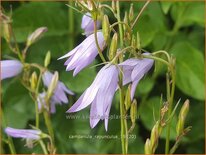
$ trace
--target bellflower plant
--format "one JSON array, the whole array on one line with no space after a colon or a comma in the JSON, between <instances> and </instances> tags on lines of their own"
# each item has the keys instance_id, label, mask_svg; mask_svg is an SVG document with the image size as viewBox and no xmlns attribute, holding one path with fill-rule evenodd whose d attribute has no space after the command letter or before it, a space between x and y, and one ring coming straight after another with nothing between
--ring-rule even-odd
<instances>
[{"instance_id":1,"label":"bellflower plant","mask_svg":"<svg viewBox=\"0 0 206 155\"><path fill-rule=\"evenodd\" d=\"M82 20L81 27L84 31L84 32L87 37L91 34L93 33L94 29L94 24L95 24L93 19L91 18L91 14L89 13L85 13L87 14L83 15ZM101 21L97 20L96 25L97 23L97 29L99 29L101 25Z\"/></svg>"},{"instance_id":2,"label":"bellflower plant","mask_svg":"<svg viewBox=\"0 0 206 155\"><path fill-rule=\"evenodd\" d=\"M105 121L105 128L107 131L108 123L108 118L114 94L118 85L118 76L119 72L117 67L114 65L106 65L100 70L92 84L85 91L81 96L67 112L76 112L81 110L85 108L89 105L91 104L90 115L90 124L91 128L94 128L100 120L100 119L104 119Z\"/></svg>"},{"instance_id":3,"label":"bellflower plant","mask_svg":"<svg viewBox=\"0 0 206 155\"><path fill-rule=\"evenodd\" d=\"M4 79L16 76L22 72L23 66L21 62L17 60L2 60L1 63L1 80L5 80Z\"/></svg>"},{"instance_id":4,"label":"bellflower plant","mask_svg":"<svg viewBox=\"0 0 206 155\"><path fill-rule=\"evenodd\" d=\"M84 68L93 62L95 58L98 54L98 48L96 44L95 43L95 38L94 34L92 34L86 38L83 42L71 51L65 55L59 58L60 59L66 58L69 57L67 61L63 64L67 66L66 69L67 71L74 70L73 75L74 76L75 76ZM98 43L100 47L101 51L102 50L104 49L106 44L105 43L104 37L102 32L97 32L97 37Z\"/></svg>"},{"instance_id":5,"label":"bellflower plant","mask_svg":"<svg viewBox=\"0 0 206 155\"><path fill-rule=\"evenodd\" d=\"M57 60L67 58L64 64L66 67L66 71L73 71L73 76L75 76L94 61L97 56L101 58L96 61L95 67L98 66L98 72L94 80L88 88L84 90L80 97L65 113L74 113L84 109L90 105L90 127L93 128L102 120L106 131L109 130L108 126L109 122L110 110L112 107L113 98L116 92L119 106L114 105L119 110L120 129L117 133L121 140L122 154L126 155L129 151L128 145L133 142L129 140L129 136L137 124L138 104L140 99L140 106L144 105L144 101L148 100L150 93L146 94L143 98L140 94L135 94L136 88L138 84L154 65L156 61L163 64L167 67L166 80L166 95L162 95L159 109L154 109L159 111L159 117L155 120L153 128L151 128L151 136L146 141L144 146L145 154L154 154L158 146L158 142L163 130L166 130L165 154L174 153L178 147L182 138L185 134L191 130L191 127L185 127L185 122L187 114L189 110L189 100L187 100L181 109L176 127L176 141L170 149L170 139L171 123L179 102L174 106L176 63L175 58L164 50L147 52L142 45L141 39L139 34L140 28L136 25L142 14L151 0L147 0L137 15L137 17L132 3L129 10L120 13L120 1L112 1L110 5L101 1L89 0L77 0L74 7L71 0L69 7L75 10L83 15L80 27L82 28L86 37L78 46L74 47L74 40L69 40L69 48L73 49ZM59 72L55 71L54 73L50 72L49 66L53 56L49 50L44 59L44 65L32 62L32 59L27 59L27 54L33 45L48 31L47 27L40 27L33 31L24 42L26 44L16 42L15 35L12 26L12 18L5 16L2 10L1 16L4 32L4 36L9 48L13 53L12 57L16 57L19 60L5 60L1 61L1 80L16 76L22 72L19 82L27 91L33 101L33 105L35 113L35 117L29 117L29 123L34 123L33 129L18 129L6 127L5 132L8 136L26 139L28 144L38 144L41 148L44 154L55 154L59 151L55 142L60 142L63 140L54 140L60 136L54 135L61 130L52 130L56 124L53 125L51 114L56 113L56 105L66 104L69 102L68 95L75 95L63 82L59 80ZM73 10L69 10L70 23L69 32L71 39L74 32ZM7 137L6 141L12 154L16 154L14 145L11 138ZM70 82L72 86L75 90L75 83ZM46 128L43 134L41 127ZM88 72L86 76L91 76ZM82 83L77 83L81 86ZM1 92L7 92L7 90ZM47 140L42 138L48 138Z\"/></svg>"}]
</instances>

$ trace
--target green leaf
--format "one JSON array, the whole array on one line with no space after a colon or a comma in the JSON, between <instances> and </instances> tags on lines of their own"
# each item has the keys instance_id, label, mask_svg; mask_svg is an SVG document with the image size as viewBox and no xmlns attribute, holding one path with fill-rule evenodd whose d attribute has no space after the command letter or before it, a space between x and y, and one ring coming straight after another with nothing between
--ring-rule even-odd
<instances>
[{"instance_id":1,"label":"green leaf","mask_svg":"<svg viewBox=\"0 0 206 155\"><path fill-rule=\"evenodd\" d=\"M185 42L181 42L176 44L175 44L171 50L171 52L176 58L176 84L179 89L186 94L196 99L203 100L205 99L205 95L204 78L204 58L202 53L198 50L192 47L189 43Z\"/></svg>"},{"instance_id":2,"label":"green leaf","mask_svg":"<svg viewBox=\"0 0 206 155\"><path fill-rule=\"evenodd\" d=\"M134 27L134 31L138 31L139 32L141 41L140 40L141 46L141 47L145 47L151 43L155 38L157 33L163 32L166 28L165 21L165 17L161 10L160 4L157 2L153 2L149 4L142 14L137 22L136 26ZM134 5L134 7L138 8L139 11L141 9L143 5L140 4L143 4L139 2L135 2ZM158 16L158 21L157 19Z\"/></svg>"},{"instance_id":3,"label":"green leaf","mask_svg":"<svg viewBox=\"0 0 206 155\"><path fill-rule=\"evenodd\" d=\"M35 115L35 105L33 101L31 99L27 91L19 82L15 80L14 82L10 84L11 85L4 90L3 98L4 112L4 113L7 126L13 127L16 128L25 128L26 125L29 119L34 119Z\"/></svg>"},{"instance_id":4,"label":"green leaf","mask_svg":"<svg viewBox=\"0 0 206 155\"><path fill-rule=\"evenodd\" d=\"M174 2L162 1L160 2L161 6L162 10L163 10L164 14L167 14L169 11L173 3Z\"/></svg>"},{"instance_id":5,"label":"green leaf","mask_svg":"<svg viewBox=\"0 0 206 155\"><path fill-rule=\"evenodd\" d=\"M64 5L64 3L58 2L28 2L30 3L25 3L16 9L13 13L13 22L14 32L16 36L17 41L20 42L24 42L30 33L31 34L36 28L44 26L48 28L48 32L45 33L45 35L52 36L50 35L60 36L64 34L68 33L68 29L67 6Z\"/></svg>"},{"instance_id":6,"label":"green leaf","mask_svg":"<svg viewBox=\"0 0 206 155\"><path fill-rule=\"evenodd\" d=\"M205 20L204 7L204 2L177 2L179 3L174 3L177 5L173 5L171 13L173 20L177 21L178 19L179 25L180 27L191 26L189 25L197 24L203 27L204 27Z\"/></svg>"}]
</instances>

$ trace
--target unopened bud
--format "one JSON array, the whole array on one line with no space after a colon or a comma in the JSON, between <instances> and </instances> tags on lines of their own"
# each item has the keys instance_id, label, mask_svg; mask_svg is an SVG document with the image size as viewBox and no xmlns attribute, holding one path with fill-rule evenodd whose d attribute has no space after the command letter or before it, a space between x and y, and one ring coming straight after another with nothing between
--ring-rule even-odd
<instances>
[{"instance_id":1,"label":"unopened bud","mask_svg":"<svg viewBox=\"0 0 206 155\"><path fill-rule=\"evenodd\" d=\"M46 32L47 32L48 28L47 30L47 27L41 27L37 29L30 35L29 36L27 39L27 46L29 46L35 42Z\"/></svg>"},{"instance_id":2,"label":"unopened bud","mask_svg":"<svg viewBox=\"0 0 206 155\"><path fill-rule=\"evenodd\" d=\"M176 128L177 135L181 135L184 129L185 120L187 116L189 109L189 100L187 99L184 103L181 109L179 114L178 121Z\"/></svg>"},{"instance_id":3,"label":"unopened bud","mask_svg":"<svg viewBox=\"0 0 206 155\"><path fill-rule=\"evenodd\" d=\"M128 110L130 108L131 104L131 85L129 85L127 90L125 98L125 103L124 101L125 105L126 110Z\"/></svg>"},{"instance_id":4,"label":"unopened bud","mask_svg":"<svg viewBox=\"0 0 206 155\"><path fill-rule=\"evenodd\" d=\"M112 8L115 12L117 9L116 8L116 4L115 0L112 0Z\"/></svg>"},{"instance_id":5,"label":"unopened bud","mask_svg":"<svg viewBox=\"0 0 206 155\"><path fill-rule=\"evenodd\" d=\"M132 47L136 47L136 38L133 34L132 38L132 42L131 43Z\"/></svg>"},{"instance_id":6,"label":"unopened bud","mask_svg":"<svg viewBox=\"0 0 206 155\"><path fill-rule=\"evenodd\" d=\"M129 13L129 20L131 23L134 17L134 10L133 3L131 3Z\"/></svg>"},{"instance_id":7,"label":"unopened bud","mask_svg":"<svg viewBox=\"0 0 206 155\"><path fill-rule=\"evenodd\" d=\"M9 24L7 23L3 23L2 25L3 31L3 35L6 41L9 42L10 42L11 38L11 32L10 28L11 28Z\"/></svg>"},{"instance_id":8,"label":"unopened bud","mask_svg":"<svg viewBox=\"0 0 206 155\"><path fill-rule=\"evenodd\" d=\"M30 79L30 86L33 91L35 91L36 87L37 87L37 83L38 79L37 74L36 72L33 72Z\"/></svg>"},{"instance_id":9,"label":"unopened bud","mask_svg":"<svg viewBox=\"0 0 206 155\"><path fill-rule=\"evenodd\" d=\"M151 143L149 138L148 138L145 143L144 150L146 155L147 154L152 154L151 147Z\"/></svg>"},{"instance_id":10,"label":"unopened bud","mask_svg":"<svg viewBox=\"0 0 206 155\"><path fill-rule=\"evenodd\" d=\"M117 44L118 38L117 33L115 33L112 38L110 46L109 55L109 59L112 60L115 56L117 52L117 48L118 42Z\"/></svg>"},{"instance_id":11,"label":"unopened bud","mask_svg":"<svg viewBox=\"0 0 206 155\"><path fill-rule=\"evenodd\" d=\"M159 135L159 122L156 122L156 123L153 128L151 132L150 141L151 139L151 147L152 153L154 153L158 145L158 141L160 133Z\"/></svg>"},{"instance_id":12,"label":"unopened bud","mask_svg":"<svg viewBox=\"0 0 206 155\"><path fill-rule=\"evenodd\" d=\"M141 48L140 39L139 33L137 31L136 42L136 48L139 49Z\"/></svg>"},{"instance_id":13,"label":"unopened bud","mask_svg":"<svg viewBox=\"0 0 206 155\"><path fill-rule=\"evenodd\" d=\"M104 15L103 18L102 25L102 29L105 41L107 42L110 35L110 25L109 20L107 15Z\"/></svg>"},{"instance_id":14,"label":"unopened bud","mask_svg":"<svg viewBox=\"0 0 206 155\"><path fill-rule=\"evenodd\" d=\"M45 68L46 67L50 64L51 57L51 53L52 52L48 51L45 58L44 63Z\"/></svg>"},{"instance_id":15,"label":"unopened bud","mask_svg":"<svg viewBox=\"0 0 206 155\"><path fill-rule=\"evenodd\" d=\"M131 105L130 112L131 122L134 123L135 123L137 115L137 101L134 99Z\"/></svg>"},{"instance_id":16,"label":"unopened bud","mask_svg":"<svg viewBox=\"0 0 206 155\"><path fill-rule=\"evenodd\" d=\"M58 72L56 70L52 78L50 85L49 84L47 95L48 99L50 99L52 95L56 88L58 82L59 76Z\"/></svg>"},{"instance_id":17,"label":"unopened bud","mask_svg":"<svg viewBox=\"0 0 206 155\"><path fill-rule=\"evenodd\" d=\"M128 24L128 14L126 10L124 17L124 21L123 19L124 23ZM123 28L125 32L127 28L125 24L123 24Z\"/></svg>"}]
</instances>

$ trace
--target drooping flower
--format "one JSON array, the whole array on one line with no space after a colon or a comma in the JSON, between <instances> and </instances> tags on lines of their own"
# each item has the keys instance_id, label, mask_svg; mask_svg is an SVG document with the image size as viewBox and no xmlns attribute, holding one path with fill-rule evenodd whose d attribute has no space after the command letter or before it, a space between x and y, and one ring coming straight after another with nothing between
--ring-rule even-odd
<instances>
[{"instance_id":1,"label":"drooping flower","mask_svg":"<svg viewBox=\"0 0 206 155\"><path fill-rule=\"evenodd\" d=\"M21 62L17 60L2 60L1 63L1 80L5 80L4 79L16 76L21 73L23 66Z\"/></svg>"},{"instance_id":2,"label":"drooping flower","mask_svg":"<svg viewBox=\"0 0 206 155\"><path fill-rule=\"evenodd\" d=\"M53 96L52 96L50 101L51 103L51 112L54 113L55 111L55 104L59 103L60 104L64 103L67 104L68 102L67 94L74 95L74 93L65 86L63 82L59 81L58 82L54 91ZM54 75L50 72L49 71L45 71L42 76L43 82L46 87L49 87L50 84ZM38 103L41 103L41 99L43 104L45 103L45 94L43 93L39 95L39 100L40 102Z\"/></svg>"},{"instance_id":3,"label":"drooping flower","mask_svg":"<svg viewBox=\"0 0 206 155\"><path fill-rule=\"evenodd\" d=\"M132 82L131 93L131 99L133 99L135 93L136 87L139 82L143 77L151 68L153 66L154 60L145 58L141 59L131 58L119 64L119 66L122 66L123 70L123 85L125 85L131 82ZM144 53L144 55L148 55L148 53Z\"/></svg>"},{"instance_id":4,"label":"drooping flower","mask_svg":"<svg viewBox=\"0 0 206 155\"><path fill-rule=\"evenodd\" d=\"M119 71L116 65L106 65L100 70L92 84L90 85L76 102L67 112L71 113L72 112L76 112L81 110L91 104L90 115L90 124L91 128L94 128L100 120L100 119L105 120L105 128L107 131L108 125L108 119L111 106L113 97L115 93L116 89L118 85L118 77Z\"/></svg>"},{"instance_id":5,"label":"drooping flower","mask_svg":"<svg viewBox=\"0 0 206 155\"><path fill-rule=\"evenodd\" d=\"M97 46L95 42L95 38L93 33L92 35L88 36L83 42L71 51L65 55L59 58L60 59L66 58L69 57L69 59L63 64L67 66L66 69L67 71L74 70L73 75L74 76L78 74L81 70L93 62L93 61L98 54L98 50ZM101 50L103 50L105 46L105 41L102 32L97 32L97 37L98 43L100 47Z\"/></svg>"},{"instance_id":6,"label":"drooping flower","mask_svg":"<svg viewBox=\"0 0 206 155\"><path fill-rule=\"evenodd\" d=\"M94 24L95 24L93 19L91 18L91 14L90 13L86 13L82 18L81 28L83 29L86 36L88 36L93 33L94 29ZM98 20L96 21L97 29L100 28L101 24L102 23Z\"/></svg>"},{"instance_id":7,"label":"drooping flower","mask_svg":"<svg viewBox=\"0 0 206 155\"><path fill-rule=\"evenodd\" d=\"M29 139L33 140L37 140L41 138L40 136L42 132L40 130L28 129L17 129L9 127L8 126L5 130L6 134L12 137L17 138Z\"/></svg>"}]
</instances>

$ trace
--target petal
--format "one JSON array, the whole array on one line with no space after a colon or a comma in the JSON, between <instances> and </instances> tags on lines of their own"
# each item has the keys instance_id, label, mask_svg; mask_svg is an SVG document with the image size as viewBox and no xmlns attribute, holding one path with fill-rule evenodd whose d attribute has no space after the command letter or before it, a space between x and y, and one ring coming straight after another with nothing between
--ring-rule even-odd
<instances>
[{"instance_id":1,"label":"petal","mask_svg":"<svg viewBox=\"0 0 206 155\"><path fill-rule=\"evenodd\" d=\"M1 63L1 80L8 78L13 77L19 74L20 73L21 73L23 66L20 61L14 60L2 60Z\"/></svg>"}]
</instances>

